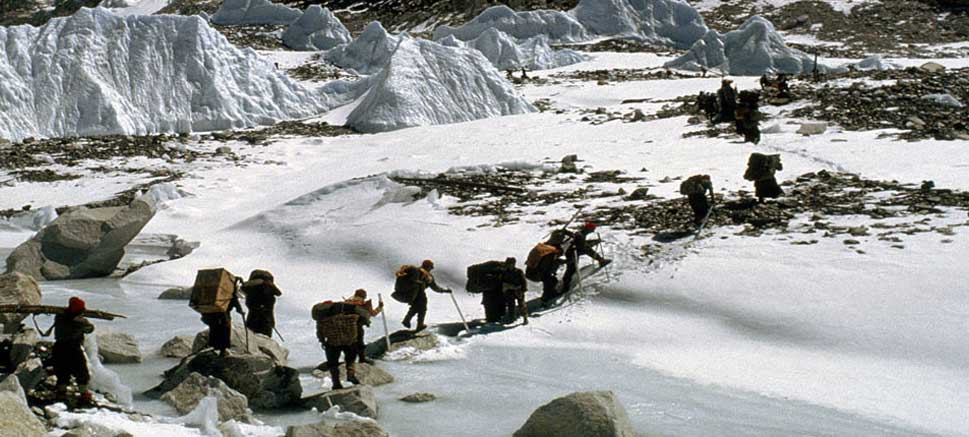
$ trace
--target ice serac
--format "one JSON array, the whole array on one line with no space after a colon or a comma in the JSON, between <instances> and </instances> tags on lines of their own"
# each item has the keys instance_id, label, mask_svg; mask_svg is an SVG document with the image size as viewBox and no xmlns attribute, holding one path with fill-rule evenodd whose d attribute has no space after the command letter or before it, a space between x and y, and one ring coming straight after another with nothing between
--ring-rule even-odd
<instances>
[{"instance_id":1,"label":"ice serac","mask_svg":"<svg viewBox=\"0 0 969 437\"><path fill-rule=\"evenodd\" d=\"M120 17L103 8L84 9L69 17L53 19L41 27L21 26L0 28L0 137L15 140L33 136L51 137L215 130L258 125L319 114L327 109L327 98L322 91L309 90L297 84L252 50L237 49L199 17L169 15Z\"/></svg>"},{"instance_id":2,"label":"ice serac","mask_svg":"<svg viewBox=\"0 0 969 437\"><path fill-rule=\"evenodd\" d=\"M517 39L525 39L545 34L552 42L578 42L590 39L590 35L578 20L570 14L561 11L543 10L517 12L506 6L502 5L488 8L472 20L459 27L443 26L436 29L433 36L436 41L452 35L463 41L467 41L477 38L487 30L493 28L501 31Z\"/></svg>"},{"instance_id":3,"label":"ice serac","mask_svg":"<svg viewBox=\"0 0 969 437\"><path fill-rule=\"evenodd\" d=\"M478 37L470 41L464 42L452 36L445 37L439 42L444 45L452 47L466 47L478 50L499 70L526 68L530 70L541 70L570 65L584 61L586 57L570 49L556 50L551 48L547 37L541 35L520 41L497 29L492 28L487 30Z\"/></svg>"},{"instance_id":4,"label":"ice serac","mask_svg":"<svg viewBox=\"0 0 969 437\"><path fill-rule=\"evenodd\" d=\"M300 18L291 24L283 34L282 38L283 42L287 47L297 50L329 50L337 46L351 41L350 33L338 18L327 8L323 8L318 5L312 5L305 10Z\"/></svg>"},{"instance_id":5,"label":"ice serac","mask_svg":"<svg viewBox=\"0 0 969 437\"><path fill-rule=\"evenodd\" d=\"M479 51L446 46L430 41L404 37L383 71L378 75L366 96L348 117L347 124L361 132L381 132L416 126L456 123L491 117L532 112L535 108L516 93L513 87Z\"/></svg>"},{"instance_id":6,"label":"ice serac","mask_svg":"<svg viewBox=\"0 0 969 437\"><path fill-rule=\"evenodd\" d=\"M302 14L299 10L280 4L274 3L270 0L224 0L221 6L211 18L212 23L223 25L285 25L296 21Z\"/></svg>"},{"instance_id":7,"label":"ice serac","mask_svg":"<svg viewBox=\"0 0 969 437\"><path fill-rule=\"evenodd\" d=\"M740 28L722 35L716 35L721 44L716 44L710 32L694 45L687 54L665 64L667 67L694 70L702 68L719 69L731 75L760 75L770 73L780 73L797 74L813 71L814 61L810 55L787 46L783 38L776 30L771 22L759 16L754 16L747 20ZM829 69L818 64L819 70L824 71ZM713 63L718 61L723 61L718 64Z\"/></svg>"},{"instance_id":8,"label":"ice serac","mask_svg":"<svg viewBox=\"0 0 969 437\"><path fill-rule=\"evenodd\" d=\"M375 21L368 24L364 31L355 39L349 43L337 47L326 54L326 60L342 68L352 69L362 74L373 74L379 71L384 67L400 41L400 37L390 35L380 23Z\"/></svg>"}]
</instances>

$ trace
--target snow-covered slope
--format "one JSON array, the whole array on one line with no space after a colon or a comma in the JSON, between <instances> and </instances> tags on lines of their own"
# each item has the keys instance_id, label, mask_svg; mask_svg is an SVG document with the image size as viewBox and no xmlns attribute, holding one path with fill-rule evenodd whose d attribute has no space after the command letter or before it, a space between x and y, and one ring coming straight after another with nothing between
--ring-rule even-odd
<instances>
[{"instance_id":1,"label":"snow-covered slope","mask_svg":"<svg viewBox=\"0 0 969 437\"><path fill-rule=\"evenodd\" d=\"M776 30L770 21L759 16L749 18L739 29L720 35L711 31L693 46L688 53L666 64L666 67L697 70L702 67L720 69L732 75L759 75L767 73L781 73L798 74L812 70L814 65L812 57L805 53L787 46L783 38ZM818 69L827 70L820 65Z\"/></svg>"},{"instance_id":2,"label":"snow-covered slope","mask_svg":"<svg viewBox=\"0 0 969 437\"><path fill-rule=\"evenodd\" d=\"M85 9L69 17L52 20L43 27L19 26L0 29L0 137L16 140L31 136L50 137L122 133L131 134L172 131L211 130L250 126L319 114L327 109L326 97L322 93L305 89L274 69L274 65L251 50L238 50L200 18L169 15L120 17L103 8Z\"/></svg>"},{"instance_id":3,"label":"snow-covered slope","mask_svg":"<svg viewBox=\"0 0 969 437\"><path fill-rule=\"evenodd\" d=\"M531 70L541 70L560 67L577 63L586 60L584 56L572 50L555 50L550 47L547 37L542 35L529 38L523 41L518 41L509 35L494 28L487 30L477 38L464 42L451 35L438 41L442 44L455 47L469 47L478 50L499 70L514 69L525 67Z\"/></svg>"},{"instance_id":4,"label":"snow-covered slope","mask_svg":"<svg viewBox=\"0 0 969 437\"><path fill-rule=\"evenodd\" d=\"M390 56L394 51L399 41L399 37L388 34L380 22L375 21L368 24L364 31L355 39L349 43L337 47L326 54L326 60L342 68L352 69L362 74L372 74L381 70L387 62Z\"/></svg>"},{"instance_id":5,"label":"snow-covered slope","mask_svg":"<svg viewBox=\"0 0 969 437\"><path fill-rule=\"evenodd\" d=\"M489 8L470 21L459 27L443 26L436 29L434 33L434 39L438 40L453 35L460 40L467 41L477 38L487 30L493 28L501 31L517 39L525 39L540 35L546 35L553 42L576 42L588 40L590 36L584 27L570 14L559 11L545 10L517 12L504 5Z\"/></svg>"},{"instance_id":6,"label":"snow-covered slope","mask_svg":"<svg viewBox=\"0 0 969 437\"><path fill-rule=\"evenodd\" d=\"M531 112L535 109L519 95L483 55L474 50L445 46L431 41L410 38L405 36L381 73L375 77L371 88L360 104L348 117L347 125L364 132L380 132L415 126L455 123L497 116Z\"/></svg>"},{"instance_id":7,"label":"snow-covered slope","mask_svg":"<svg viewBox=\"0 0 969 437\"><path fill-rule=\"evenodd\" d=\"M318 5L312 5L303 12L300 18L291 24L283 34L282 38L284 45L297 50L328 50L351 41L351 36L349 32L339 19L327 8L323 8Z\"/></svg>"},{"instance_id":8,"label":"snow-covered slope","mask_svg":"<svg viewBox=\"0 0 969 437\"><path fill-rule=\"evenodd\" d=\"M274 3L269 0L225 0L221 6L211 18L212 22L221 25L283 25L292 23L300 17L302 13L298 10L281 4Z\"/></svg>"},{"instance_id":9,"label":"snow-covered slope","mask_svg":"<svg viewBox=\"0 0 969 437\"><path fill-rule=\"evenodd\" d=\"M699 13L694 7L682 0L582 0L572 12L578 20L591 33L599 35L623 35L640 37L650 42L684 48L689 47L706 33L708 29Z\"/></svg>"}]
</instances>

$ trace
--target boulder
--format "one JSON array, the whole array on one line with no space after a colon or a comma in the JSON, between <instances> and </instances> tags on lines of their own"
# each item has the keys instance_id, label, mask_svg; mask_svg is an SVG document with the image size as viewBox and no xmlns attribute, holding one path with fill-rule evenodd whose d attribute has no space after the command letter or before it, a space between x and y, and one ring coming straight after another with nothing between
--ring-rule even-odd
<instances>
[{"instance_id":1,"label":"boulder","mask_svg":"<svg viewBox=\"0 0 969 437\"><path fill-rule=\"evenodd\" d=\"M20 304L35 305L41 303L41 291L36 281L33 277L17 272L8 273L0 275L0 304ZM26 314L0 313L0 324L3 324L3 333L13 333L17 332L21 322L26 318Z\"/></svg>"},{"instance_id":2,"label":"boulder","mask_svg":"<svg viewBox=\"0 0 969 437\"><path fill-rule=\"evenodd\" d=\"M98 350L103 364L118 364L141 363L143 359L136 340L130 334L119 332L106 331L98 330L96 337L98 344Z\"/></svg>"},{"instance_id":3,"label":"boulder","mask_svg":"<svg viewBox=\"0 0 969 437\"><path fill-rule=\"evenodd\" d=\"M162 395L161 399L174 407L180 415L186 415L195 409L201 400L207 396L215 396L218 402L219 421L224 422L230 420L251 423L252 419L248 405L248 400L245 396L229 387L222 381L213 377L207 377L197 373L192 373L172 390Z\"/></svg>"},{"instance_id":4,"label":"boulder","mask_svg":"<svg viewBox=\"0 0 969 437\"><path fill-rule=\"evenodd\" d=\"M8 348L7 363L7 368L15 368L21 363L27 360L33 352L39 340L37 333L33 328L23 328L18 332L11 334L0 334L0 344Z\"/></svg>"},{"instance_id":5,"label":"boulder","mask_svg":"<svg viewBox=\"0 0 969 437\"><path fill-rule=\"evenodd\" d=\"M133 437L133 435L125 431L111 428L95 423L85 423L62 435L62 437Z\"/></svg>"},{"instance_id":6,"label":"boulder","mask_svg":"<svg viewBox=\"0 0 969 437\"><path fill-rule=\"evenodd\" d=\"M801 134L806 136L823 134L827 128L827 123L823 122L808 122L802 124L797 131L798 134Z\"/></svg>"},{"instance_id":7,"label":"boulder","mask_svg":"<svg viewBox=\"0 0 969 437\"><path fill-rule=\"evenodd\" d=\"M400 330L390 334L391 350L411 347L423 351L431 350L438 347L440 344L436 335L427 331L421 331L416 333L410 330ZM381 338L368 344L366 352L368 357L379 357L387 353L387 348L385 339Z\"/></svg>"},{"instance_id":8,"label":"boulder","mask_svg":"<svg viewBox=\"0 0 969 437\"><path fill-rule=\"evenodd\" d=\"M344 422L331 426L324 421L316 424L293 426L288 427L285 437L389 437L389 434L385 431L374 421L355 420L355 421Z\"/></svg>"},{"instance_id":9,"label":"boulder","mask_svg":"<svg viewBox=\"0 0 969 437\"><path fill-rule=\"evenodd\" d=\"M174 287L166 290L161 293L158 297L158 299L165 300L190 300L192 292L192 287Z\"/></svg>"},{"instance_id":10,"label":"boulder","mask_svg":"<svg viewBox=\"0 0 969 437\"><path fill-rule=\"evenodd\" d=\"M947 68L939 63L933 62L927 62L918 67L922 70L932 73L938 73L943 71Z\"/></svg>"},{"instance_id":11,"label":"boulder","mask_svg":"<svg viewBox=\"0 0 969 437\"><path fill-rule=\"evenodd\" d=\"M23 389L28 392L32 390L36 387L48 377L48 375L40 359L35 357L21 363L16 369L14 373Z\"/></svg>"},{"instance_id":12,"label":"boulder","mask_svg":"<svg viewBox=\"0 0 969 437\"><path fill-rule=\"evenodd\" d=\"M279 408L299 403L302 393L299 377L299 372L295 369L279 365L267 356L246 354L240 355L231 353L225 357L220 357L217 352L210 350L183 359L179 364L165 372L162 383L145 393L149 397L158 398L177 387L193 373L214 377L222 380L225 384L248 398L250 407L256 409L270 409Z\"/></svg>"},{"instance_id":13,"label":"boulder","mask_svg":"<svg viewBox=\"0 0 969 437\"><path fill-rule=\"evenodd\" d=\"M436 400L436 396L430 393L420 392L405 396L400 399L401 401L411 403L421 403L428 402Z\"/></svg>"},{"instance_id":14,"label":"boulder","mask_svg":"<svg viewBox=\"0 0 969 437\"><path fill-rule=\"evenodd\" d=\"M315 408L321 412L328 410L333 406L339 406L341 411L353 413L363 417L367 417L376 419L378 415L378 405L372 387L365 385L357 385L352 387L338 390L333 390L308 397L302 400L304 408Z\"/></svg>"},{"instance_id":15,"label":"boulder","mask_svg":"<svg viewBox=\"0 0 969 437\"><path fill-rule=\"evenodd\" d=\"M23 390L15 377L9 376L0 385L0 429L4 435L23 437L42 437L47 435L47 431L44 425L33 413L27 403Z\"/></svg>"},{"instance_id":16,"label":"boulder","mask_svg":"<svg viewBox=\"0 0 969 437\"><path fill-rule=\"evenodd\" d=\"M363 363L356 363L355 368L356 376L361 383L373 387L388 384L394 382L394 377L389 373L379 367ZM313 375L321 379L330 376L328 372L321 370L314 370ZM340 376L341 380L346 380L346 368L345 363L340 366Z\"/></svg>"},{"instance_id":17,"label":"boulder","mask_svg":"<svg viewBox=\"0 0 969 437\"><path fill-rule=\"evenodd\" d=\"M183 358L192 354L193 336L176 336L162 345L160 352L161 356L172 358Z\"/></svg>"},{"instance_id":18,"label":"boulder","mask_svg":"<svg viewBox=\"0 0 969 437\"><path fill-rule=\"evenodd\" d=\"M265 356L273 360L276 365L285 366L288 360L289 351L281 346L269 337L255 333L248 329L241 323L233 323L232 325L230 350L240 355L245 354L260 355ZM208 339L209 331L205 330L196 335L192 348L193 353L198 352L208 347ZM248 341L246 336L248 333Z\"/></svg>"},{"instance_id":19,"label":"boulder","mask_svg":"<svg viewBox=\"0 0 969 437\"><path fill-rule=\"evenodd\" d=\"M556 399L534 411L524 425L514 433L514 437L634 437L638 435L631 425L624 409L611 391L597 391L593 392L578 392Z\"/></svg>"},{"instance_id":20,"label":"boulder","mask_svg":"<svg viewBox=\"0 0 969 437\"><path fill-rule=\"evenodd\" d=\"M18 272L32 276L36 279L59 280L109 276L115 269L125 254L125 247L141 230L155 214L156 208L152 201L139 198L126 207L87 208L81 207L62 214L28 241L15 248L6 261L8 272Z\"/></svg>"}]
</instances>

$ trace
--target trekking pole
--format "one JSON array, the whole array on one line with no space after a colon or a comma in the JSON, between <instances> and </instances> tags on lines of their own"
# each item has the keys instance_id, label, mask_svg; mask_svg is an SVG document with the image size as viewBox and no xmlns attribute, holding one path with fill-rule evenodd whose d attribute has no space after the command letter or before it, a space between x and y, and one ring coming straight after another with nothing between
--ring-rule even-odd
<instances>
[{"instance_id":1,"label":"trekking pole","mask_svg":"<svg viewBox=\"0 0 969 437\"><path fill-rule=\"evenodd\" d=\"M281 334L276 328L277 327L273 326L273 330L283 343L285 340L283 336Z\"/></svg>"},{"instance_id":2,"label":"trekking pole","mask_svg":"<svg viewBox=\"0 0 969 437\"><path fill-rule=\"evenodd\" d=\"M386 310L385 308L382 312L381 310L383 329L384 327L385 335L386 346L388 353L391 349L391 344L389 336L389 331L386 316ZM378 293L378 300L382 303L382 297L380 293Z\"/></svg>"},{"instance_id":3,"label":"trekking pole","mask_svg":"<svg viewBox=\"0 0 969 437\"><path fill-rule=\"evenodd\" d=\"M459 307L455 297L453 296L453 292L447 294L451 295L450 296L452 300L461 319L466 331L470 334L471 331Z\"/></svg>"}]
</instances>

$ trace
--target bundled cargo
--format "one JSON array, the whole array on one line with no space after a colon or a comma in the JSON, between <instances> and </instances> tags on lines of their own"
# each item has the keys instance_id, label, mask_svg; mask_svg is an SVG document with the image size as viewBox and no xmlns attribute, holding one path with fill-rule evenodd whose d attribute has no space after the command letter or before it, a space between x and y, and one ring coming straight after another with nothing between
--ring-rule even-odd
<instances>
[{"instance_id":1,"label":"bundled cargo","mask_svg":"<svg viewBox=\"0 0 969 437\"><path fill-rule=\"evenodd\" d=\"M226 312L238 288L238 278L224 268L199 270L198 271L189 303L190 307L202 314Z\"/></svg>"}]
</instances>

